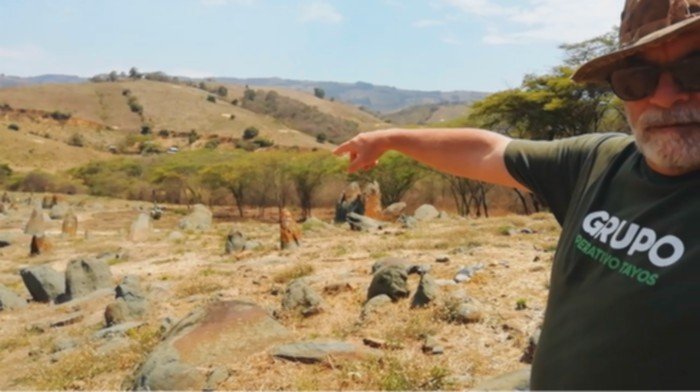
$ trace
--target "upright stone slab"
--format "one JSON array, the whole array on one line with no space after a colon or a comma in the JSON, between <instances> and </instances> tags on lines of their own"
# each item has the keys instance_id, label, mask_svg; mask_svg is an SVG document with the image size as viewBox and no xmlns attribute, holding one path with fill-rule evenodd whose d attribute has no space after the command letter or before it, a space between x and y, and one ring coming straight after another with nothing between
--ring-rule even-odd
<instances>
[{"instance_id":1,"label":"upright stone slab","mask_svg":"<svg viewBox=\"0 0 700 392\"><path fill-rule=\"evenodd\" d=\"M269 316L265 310L256 305L239 301L227 301L212 304L205 308L197 309L176 324L135 373L133 384L123 387L138 390L192 390L215 389L217 383L229 376L224 370L231 361L246 361L251 355L265 351L274 345L288 342L292 337L291 333L283 326ZM224 374L219 371L210 372L210 369L221 369Z\"/></svg>"},{"instance_id":2,"label":"upright stone slab","mask_svg":"<svg viewBox=\"0 0 700 392\"><path fill-rule=\"evenodd\" d=\"M113 287L113 278L108 265L106 261L102 259L77 259L70 261L65 272L66 280L66 295L68 300L84 296L92 292L100 289Z\"/></svg>"},{"instance_id":3,"label":"upright stone slab","mask_svg":"<svg viewBox=\"0 0 700 392\"><path fill-rule=\"evenodd\" d=\"M226 238L225 247L225 253L228 254L244 251L246 247L246 239L244 235L239 231L232 229L230 230Z\"/></svg>"},{"instance_id":4,"label":"upright stone slab","mask_svg":"<svg viewBox=\"0 0 700 392\"><path fill-rule=\"evenodd\" d=\"M62 234L69 236L73 236L77 235L78 221L77 217L73 211L69 210L66 214L63 219L62 226Z\"/></svg>"},{"instance_id":5,"label":"upright stone slab","mask_svg":"<svg viewBox=\"0 0 700 392\"><path fill-rule=\"evenodd\" d=\"M187 216L181 219L179 223L179 228L186 230L207 230L212 226L213 215L211 211L205 206L201 204L197 204L193 207L193 211Z\"/></svg>"},{"instance_id":6,"label":"upright stone slab","mask_svg":"<svg viewBox=\"0 0 700 392\"><path fill-rule=\"evenodd\" d=\"M405 202L398 202L390 205L388 207L383 210L383 214L389 218L393 219L397 219L402 213L405 209L407 205Z\"/></svg>"},{"instance_id":7,"label":"upright stone slab","mask_svg":"<svg viewBox=\"0 0 700 392\"><path fill-rule=\"evenodd\" d=\"M301 233L300 227L293 218L290 212L286 209L282 209L280 212L280 245L281 249L292 249L296 248L300 245Z\"/></svg>"},{"instance_id":8,"label":"upright stone slab","mask_svg":"<svg viewBox=\"0 0 700 392\"><path fill-rule=\"evenodd\" d=\"M384 218L381 207L381 193L379 185L376 181L366 185L364 190L363 195L365 202L365 216L377 220L383 220Z\"/></svg>"},{"instance_id":9,"label":"upright stone slab","mask_svg":"<svg viewBox=\"0 0 700 392\"><path fill-rule=\"evenodd\" d=\"M365 211L365 206L364 201L360 187L357 182L351 182L341 194L336 204L334 221L337 223L342 223L346 222L348 214L353 213L363 215Z\"/></svg>"},{"instance_id":10,"label":"upright stone slab","mask_svg":"<svg viewBox=\"0 0 700 392\"><path fill-rule=\"evenodd\" d=\"M137 218L132 224L130 228L129 236L129 240L136 242L140 242L145 241L149 239L152 233L152 228L151 219L148 214L141 213Z\"/></svg>"},{"instance_id":11,"label":"upright stone slab","mask_svg":"<svg viewBox=\"0 0 700 392\"><path fill-rule=\"evenodd\" d=\"M54 300L59 296L65 293L65 280L64 275L54 270L50 267L45 265L41 265L24 268L20 270L20 274L26 287L35 301L40 302L50 302Z\"/></svg>"},{"instance_id":12,"label":"upright stone slab","mask_svg":"<svg viewBox=\"0 0 700 392\"><path fill-rule=\"evenodd\" d=\"M24 229L24 233L30 235L35 236L43 236L45 231L48 226L48 220L43 212L39 209L34 209Z\"/></svg>"},{"instance_id":13,"label":"upright stone slab","mask_svg":"<svg viewBox=\"0 0 700 392\"><path fill-rule=\"evenodd\" d=\"M58 203L54 205L53 205L49 213L49 217L53 220L57 220L62 219L67 214L68 210L68 206L64 203Z\"/></svg>"}]
</instances>

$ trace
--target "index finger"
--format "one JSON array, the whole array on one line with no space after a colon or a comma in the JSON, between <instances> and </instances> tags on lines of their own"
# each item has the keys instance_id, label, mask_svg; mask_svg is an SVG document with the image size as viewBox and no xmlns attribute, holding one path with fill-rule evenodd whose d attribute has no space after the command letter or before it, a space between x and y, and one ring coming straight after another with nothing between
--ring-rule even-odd
<instances>
[{"instance_id":1,"label":"index finger","mask_svg":"<svg viewBox=\"0 0 700 392\"><path fill-rule=\"evenodd\" d=\"M351 151L350 146L351 145L347 142L344 143L337 147L333 150L333 154L338 155L342 155Z\"/></svg>"}]
</instances>

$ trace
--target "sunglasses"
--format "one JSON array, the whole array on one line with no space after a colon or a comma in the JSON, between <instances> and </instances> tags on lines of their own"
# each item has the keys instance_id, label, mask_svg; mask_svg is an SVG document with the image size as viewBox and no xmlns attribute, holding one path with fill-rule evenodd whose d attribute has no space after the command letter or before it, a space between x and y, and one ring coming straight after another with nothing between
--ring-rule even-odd
<instances>
[{"instance_id":1,"label":"sunglasses","mask_svg":"<svg viewBox=\"0 0 700 392\"><path fill-rule=\"evenodd\" d=\"M614 93L621 99L625 101L634 101L649 97L654 94L658 85L660 77L663 72L669 72L677 86L684 92L696 92L700 91L700 52L697 52L674 63L666 65L650 64L641 64L633 65L613 71L609 77L608 81Z\"/></svg>"}]
</instances>

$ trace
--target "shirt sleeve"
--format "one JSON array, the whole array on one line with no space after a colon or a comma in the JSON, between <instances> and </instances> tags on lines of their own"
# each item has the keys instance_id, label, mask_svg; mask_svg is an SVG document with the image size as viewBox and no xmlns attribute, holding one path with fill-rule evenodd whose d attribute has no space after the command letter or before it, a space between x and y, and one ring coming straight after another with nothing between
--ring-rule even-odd
<instances>
[{"instance_id":1,"label":"shirt sleeve","mask_svg":"<svg viewBox=\"0 0 700 392\"><path fill-rule=\"evenodd\" d=\"M508 144L504 156L506 166L510 174L518 181L546 202L559 223L563 223L564 219L578 182L585 175L584 170L587 161L594 159L596 148L614 134L588 134L560 140L548 141L513 140Z\"/></svg>"}]
</instances>

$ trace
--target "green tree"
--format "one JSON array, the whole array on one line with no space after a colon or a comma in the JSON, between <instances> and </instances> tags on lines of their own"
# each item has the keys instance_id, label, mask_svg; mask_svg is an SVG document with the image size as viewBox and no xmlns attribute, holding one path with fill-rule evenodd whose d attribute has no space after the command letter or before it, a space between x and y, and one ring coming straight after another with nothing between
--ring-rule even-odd
<instances>
[{"instance_id":1,"label":"green tree","mask_svg":"<svg viewBox=\"0 0 700 392\"><path fill-rule=\"evenodd\" d=\"M134 79L140 79L142 76L136 67L132 67L129 71L129 78Z\"/></svg>"},{"instance_id":2,"label":"green tree","mask_svg":"<svg viewBox=\"0 0 700 392\"><path fill-rule=\"evenodd\" d=\"M325 93L324 89L316 87L314 89L314 96L320 99L324 99L325 95Z\"/></svg>"},{"instance_id":3,"label":"green tree","mask_svg":"<svg viewBox=\"0 0 700 392\"><path fill-rule=\"evenodd\" d=\"M289 162L289 175L294 185L300 204L302 217L306 218L310 216L314 199L320 186L332 176L340 174L343 167L342 161L326 151L315 151L295 154Z\"/></svg>"},{"instance_id":4,"label":"green tree","mask_svg":"<svg viewBox=\"0 0 700 392\"><path fill-rule=\"evenodd\" d=\"M216 91L217 95L223 98L227 97L228 93L228 89L224 86L222 85L218 87Z\"/></svg>"},{"instance_id":5,"label":"green tree","mask_svg":"<svg viewBox=\"0 0 700 392\"><path fill-rule=\"evenodd\" d=\"M229 190L233 196L240 217L244 217L244 206L248 201L255 175L252 159L249 154L241 155L224 163L206 167L201 173L201 178L202 184L211 190L222 188Z\"/></svg>"},{"instance_id":6,"label":"green tree","mask_svg":"<svg viewBox=\"0 0 700 392\"><path fill-rule=\"evenodd\" d=\"M361 172L350 176L350 180L359 180L366 182L377 181L381 190L381 201L383 208L401 200L404 196L415 184L420 179L427 173L426 167L414 160L404 155L394 151L390 151L382 156L376 166L367 172Z\"/></svg>"},{"instance_id":7,"label":"green tree","mask_svg":"<svg viewBox=\"0 0 700 392\"><path fill-rule=\"evenodd\" d=\"M566 53L565 65L557 66L549 73L542 75L527 75L519 88L499 92L473 104L469 119L471 125L497 130L515 137L549 140L592 132L607 131L627 131L620 102L605 86L576 84L571 79L575 67L591 58L611 51L616 47L612 32L583 42L560 46Z\"/></svg>"}]
</instances>

